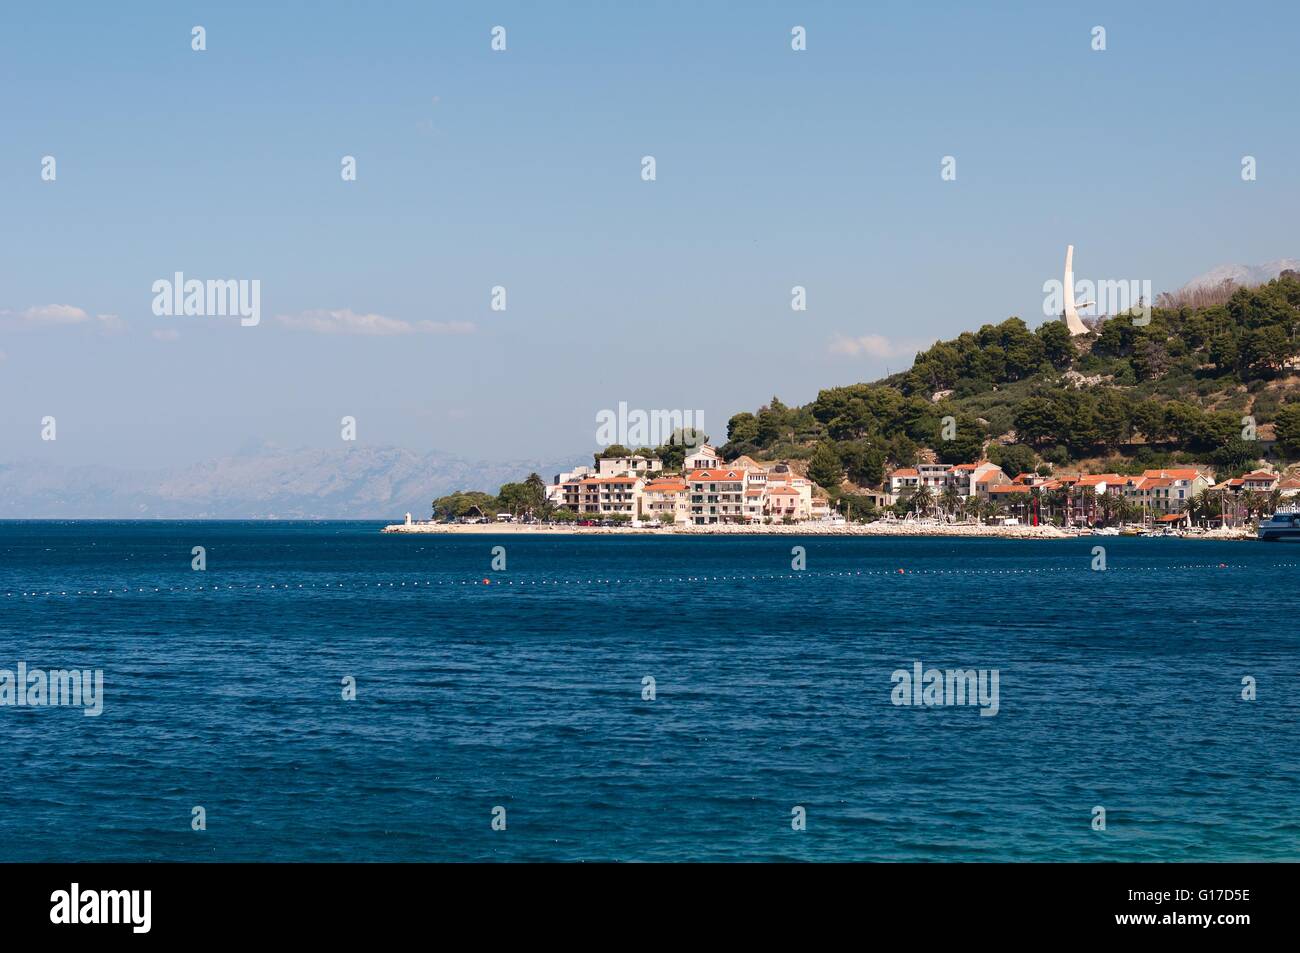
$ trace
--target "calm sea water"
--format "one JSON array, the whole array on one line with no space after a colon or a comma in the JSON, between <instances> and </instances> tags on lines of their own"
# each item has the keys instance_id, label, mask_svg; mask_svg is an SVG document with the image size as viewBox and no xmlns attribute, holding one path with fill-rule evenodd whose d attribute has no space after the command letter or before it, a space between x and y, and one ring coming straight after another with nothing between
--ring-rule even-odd
<instances>
[{"instance_id":1,"label":"calm sea water","mask_svg":"<svg viewBox=\"0 0 1300 953\"><path fill-rule=\"evenodd\" d=\"M0 860L1300 860L1300 708L1296 587L1300 546L1109 538L1054 542L795 538L687 539L380 536L377 523L71 523L0 523L0 667L103 669L105 709L97 719L72 708L0 708ZM977 707L900 708L891 703L892 671L925 667L999 669L999 714L982 718ZM208 571L191 571L191 548L206 546ZM1106 546L1108 571L1091 571L1093 546ZM806 547L807 571L790 570L794 545ZM489 569L495 545L506 547L507 571ZM1257 679L1258 700L1242 701L1242 677ZM1107 831L1090 829L1095 805L1107 808ZM207 831L191 831L192 807L206 809ZM343 677L356 677L357 700L341 699ZM806 809L807 830L791 830L793 807ZM496 806L506 809L506 831L490 827ZM644 676L655 678L656 699L642 699Z\"/></svg>"}]
</instances>

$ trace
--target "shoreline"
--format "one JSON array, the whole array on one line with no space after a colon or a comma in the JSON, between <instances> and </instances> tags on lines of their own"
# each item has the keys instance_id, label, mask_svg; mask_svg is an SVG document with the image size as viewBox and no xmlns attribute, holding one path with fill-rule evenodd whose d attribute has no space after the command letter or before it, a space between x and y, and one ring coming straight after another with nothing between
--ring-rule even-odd
<instances>
[{"instance_id":1,"label":"shoreline","mask_svg":"<svg viewBox=\"0 0 1300 953\"><path fill-rule=\"evenodd\" d=\"M382 528L383 533L443 534L450 535L528 535L563 536L586 535L659 536L939 536L1027 539L1057 539L1074 538L1077 534L1054 527L1019 527L891 523L879 521L875 523L839 525L814 524L763 526L724 524L664 528L594 527L524 524L393 524Z\"/></svg>"},{"instance_id":2,"label":"shoreline","mask_svg":"<svg viewBox=\"0 0 1300 953\"><path fill-rule=\"evenodd\" d=\"M727 524L675 526L670 528L592 527L504 523L479 524L401 523L384 526L380 533L390 534L569 536L585 535L654 536L804 536L985 538L1043 540L1093 538L1092 531L1067 530L1053 526L994 526L970 524L928 524L881 520L872 523L839 525L816 524L776 525L745 525ZM1175 538L1229 541L1257 539L1254 533L1210 531L1204 534L1192 534Z\"/></svg>"}]
</instances>

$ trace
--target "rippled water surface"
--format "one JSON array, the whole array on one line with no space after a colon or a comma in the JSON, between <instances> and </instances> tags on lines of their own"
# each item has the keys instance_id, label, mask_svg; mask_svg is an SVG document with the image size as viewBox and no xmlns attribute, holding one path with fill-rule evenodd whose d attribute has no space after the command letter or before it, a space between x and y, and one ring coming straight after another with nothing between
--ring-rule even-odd
<instances>
[{"instance_id":1,"label":"rippled water surface","mask_svg":"<svg viewBox=\"0 0 1300 953\"><path fill-rule=\"evenodd\" d=\"M0 860L1300 860L1300 627L1296 622L1300 546L1109 538L1056 541L788 538L563 538L381 536L375 523L37 523L0 523L0 667L103 669L104 713L91 718L72 708L0 707ZM900 707L891 703L893 671L932 666L999 670L999 713L981 718L978 707ZM208 571L191 571L191 547L206 546ZM791 571L792 546L807 548L807 571ZM1090 829L1095 805L1107 808L1107 831ZM1107 572L1091 571L1095 545L1106 547ZM507 571L490 570L495 545L506 547ZM191 831L193 806L205 807L207 831ZM807 831L791 830L793 807L807 809ZM1258 700L1242 701L1243 676L1257 680ZM341 699L343 677L356 677L357 700ZM506 808L506 831L490 827L495 806ZM655 678L656 699L643 700L643 677Z\"/></svg>"}]
</instances>

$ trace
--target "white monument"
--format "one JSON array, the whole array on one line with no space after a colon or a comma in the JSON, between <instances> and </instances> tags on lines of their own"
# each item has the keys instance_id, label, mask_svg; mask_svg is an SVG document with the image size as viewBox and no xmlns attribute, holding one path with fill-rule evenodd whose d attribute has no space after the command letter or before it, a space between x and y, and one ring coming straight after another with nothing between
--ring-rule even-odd
<instances>
[{"instance_id":1,"label":"white monument","mask_svg":"<svg viewBox=\"0 0 1300 953\"><path fill-rule=\"evenodd\" d=\"M1064 308L1063 319L1072 336L1076 336L1089 333L1089 329L1080 319L1074 298L1074 276L1072 267L1073 245L1068 245L1066 254L1063 281ZM1094 305L1093 301L1087 301L1077 307L1088 307Z\"/></svg>"}]
</instances>

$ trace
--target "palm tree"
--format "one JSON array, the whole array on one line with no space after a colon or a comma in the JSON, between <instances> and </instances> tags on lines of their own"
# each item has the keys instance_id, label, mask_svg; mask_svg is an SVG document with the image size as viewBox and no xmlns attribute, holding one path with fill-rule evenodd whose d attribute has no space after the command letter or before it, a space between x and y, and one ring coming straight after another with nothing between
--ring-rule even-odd
<instances>
[{"instance_id":1,"label":"palm tree","mask_svg":"<svg viewBox=\"0 0 1300 953\"><path fill-rule=\"evenodd\" d=\"M1136 518L1140 516L1140 507L1131 499L1127 497L1120 497L1118 501L1117 515L1120 522L1124 524L1130 523Z\"/></svg>"},{"instance_id":2,"label":"palm tree","mask_svg":"<svg viewBox=\"0 0 1300 953\"><path fill-rule=\"evenodd\" d=\"M910 500L911 509L915 512L920 512L923 516L932 507L933 501L933 495L929 487L921 484L913 494Z\"/></svg>"},{"instance_id":3,"label":"palm tree","mask_svg":"<svg viewBox=\"0 0 1300 953\"><path fill-rule=\"evenodd\" d=\"M1099 506L1101 518L1104 525L1109 525L1114 522L1119 511L1121 502L1121 498L1114 494L1108 492L1099 498Z\"/></svg>"},{"instance_id":4,"label":"palm tree","mask_svg":"<svg viewBox=\"0 0 1300 953\"><path fill-rule=\"evenodd\" d=\"M946 514L955 514L958 508L961 504L961 497L954 485L948 483L945 487L940 496L941 505Z\"/></svg>"},{"instance_id":5,"label":"palm tree","mask_svg":"<svg viewBox=\"0 0 1300 953\"><path fill-rule=\"evenodd\" d=\"M1059 510L1063 503L1064 497L1064 492L1060 487L1040 491L1040 503L1042 510L1042 518L1044 522L1050 522L1053 510Z\"/></svg>"},{"instance_id":6,"label":"palm tree","mask_svg":"<svg viewBox=\"0 0 1300 953\"><path fill-rule=\"evenodd\" d=\"M959 500L958 507L958 511L963 520L967 520L977 515L978 501L974 496L970 497L963 497Z\"/></svg>"},{"instance_id":7,"label":"palm tree","mask_svg":"<svg viewBox=\"0 0 1300 953\"><path fill-rule=\"evenodd\" d=\"M998 518L1004 515L1004 506L998 501L990 499L983 502L981 506L982 514L986 521Z\"/></svg>"},{"instance_id":8,"label":"palm tree","mask_svg":"<svg viewBox=\"0 0 1300 953\"><path fill-rule=\"evenodd\" d=\"M1205 521L1206 526L1216 519L1223 524L1223 498L1221 494L1217 500L1211 493L1204 493L1193 499L1192 504L1200 503L1200 515Z\"/></svg>"},{"instance_id":9,"label":"palm tree","mask_svg":"<svg viewBox=\"0 0 1300 953\"><path fill-rule=\"evenodd\" d=\"M546 501L546 484L543 478L535 472L531 472L524 482L524 486L528 489L531 503L528 510L540 509Z\"/></svg>"}]
</instances>

